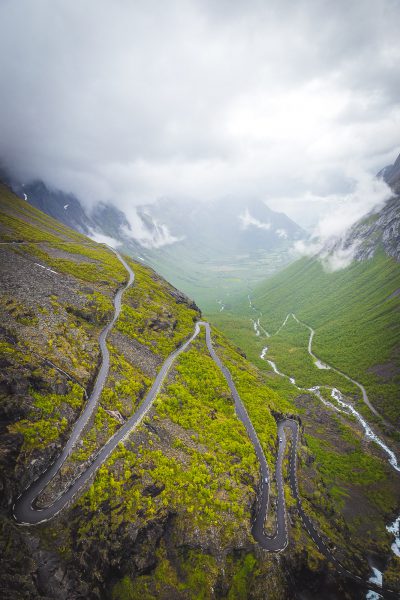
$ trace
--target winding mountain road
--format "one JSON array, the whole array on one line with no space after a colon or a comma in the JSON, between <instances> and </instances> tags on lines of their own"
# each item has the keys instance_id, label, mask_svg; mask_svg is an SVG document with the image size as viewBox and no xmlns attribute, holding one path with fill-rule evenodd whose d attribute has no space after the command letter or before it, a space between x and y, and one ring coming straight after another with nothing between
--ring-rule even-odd
<instances>
[{"instance_id":1,"label":"winding mountain road","mask_svg":"<svg viewBox=\"0 0 400 600\"><path fill-rule=\"evenodd\" d=\"M108 375L110 363L109 351L106 342L108 335L120 314L122 295L134 282L134 273L127 263L116 250L110 248L115 254L127 271L129 276L127 284L118 290L114 298L114 314L112 319L102 330L99 337L99 343L101 354L101 361L100 366L93 389L81 414L75 423L70 436L61 453L50 467L35 481L29 487L21 496L14 505L14 516L17 522L28 524L36 524L50 519L61 510L74 494L74 485L51 506L43 509L33 509L33 502L45 488L58 472L72 451L76 443L79 439L95 408L96 407ZM67 497L65 502L62 500Z\"/></svg>"},{"instance_id":2,"label":"winding mountain road","mask_svg":"<svg viewBox=\"0 0 400 600\"><path fill-rule=\"evenodd\" d=\"M52 504L43 508L38 508L35 504L37 499L65 462L81 435L98 402L109 372L109 353L106 340L120 313L122 295L134 282L134 273L118 252L110 248L116 255L127 271L129 276L128 283L117 291L114 300L114 314L112 320L102 331L99 338L102 360L93 390L82 413L74 425L71 435L61 453L51 466L19 496L13 507L13 516L19 525L36 525L52 519L79 494L120 442L124 441L140 423L152 405L170 368L179 355L186 350L199 333L201 327L205 327L207 348L212 358L224 376L232 395L237 416L243 424L255 450L260 466L261 481L258 497L257 511L252 527L253 537L263 549L276 552L284 550L288 544L287 516L284 491L283 466L287 442L286 431L290 430L291 440L291 448L289 456L289 480L293 496L296 500L299 514L305 528L321 552L334 564L338 571L371 589L391 597L398 597L392 590L383 590L378 586L362 580L360 576L352 574L335 558L327 545L321 537L302 507L297 484L297 449L299 430L299 423L291 418L278 422L278 433L279 441L275 477L277 486L276 529L275 535L269 537L265 532L265 523L269 508L270 473L267 461L260 442L244 405L238 393L230 372L215 352L212 341L210 324L204 321L197 322L191 337L169 355L161 367L154 382L139 408L117 431L97 453L88 467Z\"/></svg>"},{"instance_id":3,"label":"winding mountain road","mask_svg":"<svg viewBox=\"0 0 400 600\"><path fill-rule=\"evenodd\" d=\"M253 536L264 549L271 551L281 551L288 545L288 536L286 520L286 510L283 483L282 467L285 449L283 426L290 421L282 421L278 426L279 438L283 440L279 444L276 468L276 478L278 497L276 511L277 524L276 534L272 537L266 535L264 529L265 522L269 507L269 487L270 477L268 464L260 442L243 403L237 391L230 372L217 355L212 345L211 330L209 323L205 322L198 323L206 328L206 342L210 355L221 371L226 380L234 401L237 416L243 424L255 450L260 465L261 483L258 500L258 509L252 529Z\"/></svg>"}]
</instances>

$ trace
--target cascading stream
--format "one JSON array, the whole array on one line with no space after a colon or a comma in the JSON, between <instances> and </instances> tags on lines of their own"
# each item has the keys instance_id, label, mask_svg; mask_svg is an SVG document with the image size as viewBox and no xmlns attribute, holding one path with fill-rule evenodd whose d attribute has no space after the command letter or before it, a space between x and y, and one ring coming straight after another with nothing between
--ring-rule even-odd
<instances>
[{"instance_id":1,"label":"cascading stream","mask_svg":"<svg viewBox=\"0 0 400 600\"><path fill-rule=\"evenodd\" d=\"M400 466L395 454L375 432L362 416L351 404L344 401L344 397L338 389L327 386L315 386L311 388L302 388L297 385L294 378L283 373L279 370L274 362L266 358L268 347L262 349L260 357L268 362L275 373L280 376L287 378L298 390L305 392L312 392L328 407L332 410L354 416L361 425L364 430L364 436L376 443L387 455L390 464L396 472L400 473ZM308 352L315 362L318 369L331 369L344 377L356 385L362 392L363 400L373 413L381 419L384 424L392 427L376 410L370 402L364 386L341 371L322 361L313 353L312 346L315 330L298 319L294 313L289 313L285 318L283 322L274 335L278 334L287 323L290 316L299 324L307 328L310 332L308 343ZM394 535L395 539L391 547L392 551L396 556L400 556L400 515L393 523L387 526L387 530ZM321 392L321 388L331 389L331 397L336 401L337 405L325 399ZM379 589L382 585L381 580L375 576L370 577L370 583L376 584ZM378 570L373 567L374 573Z\"/></svg>"}]
</instances>

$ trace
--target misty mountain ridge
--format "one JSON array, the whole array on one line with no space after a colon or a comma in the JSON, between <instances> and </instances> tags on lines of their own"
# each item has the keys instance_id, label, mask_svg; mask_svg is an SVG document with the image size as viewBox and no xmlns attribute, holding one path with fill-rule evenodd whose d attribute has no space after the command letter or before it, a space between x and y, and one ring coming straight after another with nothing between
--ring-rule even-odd
<instances>
[{"instance_id":1,"label":"misty mountain ridge","mask_svg":"<svg viewBox=\"0 0 400 600\"><path fill-rule=\"evenodd\" d=\"M190 211L186 200L163 198L153 204L139 205L136 209L138 220L132 225L123 211L111 204L99 203L90 210L86 209L79 199L72 194L50 188L43 182L38 180L27 184L10 182L13 191L23 199L58 220L84 234L101 234L109 236L124 244L136 244L145 249L156 249L190 239L194 244L202 243L211 236L217 236L221 242L219 251L229 255L234 251L246 252L254 250L271 248L283 240L296 240L305 237L303 229L291 220L287 215L273 211L262 201L225 198L210 203L194 201L190 203Z\"/></svg>"},{"instance_id":2,"label":"misty mountain ridge","mask_svg":"<svg viewBox=\"0 0 400 600\"><path fill-rule=\"evenodd\" d=\"M126 214L111 204L99 203L90 210L74 195L50 188L43 182L39 181L23 184L8 180L9 185L22 199L66 225L99 241L107 241L122 248L125 252L149 264L176 286L195 299L204 307L214 307L215 303L228 296L255 284L284 266L293 260L292 247L295 242L306 239L307 233L286 215L272 210L262 201L257 199L223 198L210 202L191 201L189 209L187 199L162 198L154 203L136 207L129 220Z\"/></svg>"},{"instance_id":3,"label":"misty mountain ridge","mask_svg":"<svg viewBox=\"0 0 400 600\"><path fill-rule=\"evenodd\" d=\"M111 204L99 203L91 210L87 210L75 195L48 187L44 182L38 180L25 184L5 180L18 196L57 220L83 234L96 237L96 234L104 235L119 240L125 230L129 231L130 225L124 213Z\"/></svg>"},{"instance_id":4,"label":"misty mountain ridge","mask_svg":"<svg viewBox=\"0 0 400 600\"><path fill-rule=\"evenodd\" d=\"M219 252L229 256L237 252L242 253L275 248L282 245L282 240L289 240L294 241L305 237L305 231L286 215L272 210L262 201L258 199L243 199L229 197L209 202L191 202L189 211L186 200L178 200L162 199L153 204L138 208L138 213L144 222L150 224L163 222L172 233L180 238L188 238L196 245L218 241Z\"/></svg>"},{"instance_id":5,"label":"misty mountain ridge","mask_svg":"<svg viewBox=\"0 0 400 600\"><path fill-rule=\"evenodd\" d=\"M12 187L21 198L65 224L99 241L115 241L125 251L150 265L176 286L195 299L207 310L214 310L217 302L222 307L236 294L253 287L297 258L294 248L309 255L316 253L329 271L346 268L352 261L370 258L381 245L390 256L399 258L400 222L397 196L400 183L400 155L395 162L381 170L377 175L391 187L395 195L382 206L372 211L353 225L339 237L335 236L327 240L310 240L305 231L285 214L272 210L260 199L227 197L209 202L164 197L151 204L140 205L128 216L112 204L99 203L89 210L74 195L51 189L39 181L23 185L13 182Z\"/></svg>"},{"instance_id":6,"label":"misty mountain ridge","mask_svg":"<svg viewBox=\"0 0 400 600\"><path fill-rule=\"evenodd\" d=\"M385 167L379 172L377 176L383 179L393 190L396 194L400 194L400 153L393 165L389 165Z\"/></svg>"},{"instance_id":7,"label":"misty mountain ridge","mask_svg":"<svg viewBox=\"0 0 400 600\"><path fill-rule=\"evenodd\" d=\"M341 255L344 261L343 267L353 260L360 261L367 260L373 257L380 247L385 253L400 262L400 196L394 196L387 201L379 210L372 212L352 226L350 230L338 241L330 249L330 260L339 259L339 265Z\"/></svg>"},{"instance_id":8,"label":"misty mountain ridge","mask_svg":"<svg viewBox=\"0 0 400 600\"><path fill-rule=\"evenodd\" d=\"M298 252L307 256L313 256L321 261L327 271L336 271L347 267L354 261L361 261L371 259L380 248L388 255L398 261L400 261L400 154L394 164L385 167L376 175L377 179L381 179L386 182L393 193L383 203L379 203L367 213L346 229L342 234L332 236L325 240L313 237L306 241L301 241L294 246Z\"/></svg>"}]
</instances>

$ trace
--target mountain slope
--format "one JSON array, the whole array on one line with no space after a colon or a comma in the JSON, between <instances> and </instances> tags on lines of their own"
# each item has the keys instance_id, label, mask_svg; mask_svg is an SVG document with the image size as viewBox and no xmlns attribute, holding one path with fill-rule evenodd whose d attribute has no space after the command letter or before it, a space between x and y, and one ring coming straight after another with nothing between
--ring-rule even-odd
<instances>
[{"instance_id":1,"label":"mountain slope","mask_svg":"<svg viewBox=\"0 0 400 600\"><path fill-rule=\"evenodd\" d=\"M331 591L357 599L361 590L351 581L345 581L317 550L296 517L293 501L289 501L289 547L283 556L262 552L251 536L251 523L259 486L259 474L253 447L234 410L231 394L220 371L208 355L203 334L174 362L160 394L143 421L100 467L90 487L50 522L34 528L16 527L11 518L11 506L19 493L57 457L85 403L84 387L90 393L97 373L99 333L112 316L112 299L126 280L126 272L114 253L44 215L2 188L0 192L1 280L1 413L2 507L1 511L2 591L4 598L137 598L215 598L293 598L303 590L315 598ZM97 408L82 437L38 503L47 504L65 490L93 456L140 405L166 356L190 336L199 313L195 305L148 268L129 260L136 282L123 294L121 314L107 340L112 365ZM369 523L369 553L382 554L389 538L384 526L395 507L398 484L385 460L371 449L361 450L357 425L345 418L327 419L315 407L325 440L324 453L309 431L299 442L299 486L305 508L327 543L335 543L340 560L365 579L368 575L365 541L357 524L343 515L324 473L342 445L356 457L363 456L363 472L353 479L350 494L357 493L364 503L363 528ZM300 413L291 393L280 395L270 389L275 383L250 364L222 335L215 334L215 349L229 369L272 467L276 456L276 418ZM342 465L343 478L348 482L350 471ZM265 527L273 534L274 515ZM371 489L381 490L376 497L368 498ZM318 467L313 465L313 456L318 456ZM276 501L272 487L271 505Z\"/></svg>"},{"instance_id":2,"label":"mountain slope","mask_svg":"<svg viewBox=\"0 0 400 600\"><path fill-rule=\"evenodd\" d=\"M400 331L400 266L399 261L400 199L396 196L388 201L380 211L367 217L355 225L344 239L331 248L331 252L323 257L302 258L255 289L252 294L253 305L262 312L261 325L269 332L276 331L288 313L293 313L316 330L314 342L315 353L323 360L344 371L365 385L373 403L379 411L398 427L400 423L400 405L398 397L398 387L400 383L400 361L399 357ZM349 266L332 272L329 268L331 258L339 249L344 252L350 249L355 259ZM234 314L254 316L254 312L249 309L247 297L233 308Z\"/></svg>"},{"instance_id":3,"label":"mountain slope","mask_svg":"<svg viewBox=\"0 0 400 600\"><path fill-rule=\"evenodd\" d=\"M262 201L230 198L209 203L203 202L163 199L153 204L137 206L136 229L132 229L124 213L111 204L98 203L89 212L76 197L47 187L43 182L37 181L23 185L8 178L14 191L33 206L80 232L96 237L104 235L117 240L126 253L152 266L173 284L195 299L204 308L213 309L218 301L224 301L263 280L266 274L275 272L293 259L289 251L294 241L305 238L305 232L285 215L271 210Z\"/></svg>"},{"instance_id":4,"label":"mountain slope","mask_svg":"<svg viewBox=\"0 0 400 600\"><path fill-rule=\"evenodd\" d=\"M400 154L393 165L389 165L387 166L379 172L378 177L382 177L394 191L398 194L400 194Z\"/></svg>"},{"instance_id":5,"label":"mountain slope","mask_svg":"<svg viewBox=\"0 0 400 600\"><path fill-rule=\"evenodd\" d=\"M112 252L47 217L1 189L2 316L2 451L3 503L2 526L2 597L96 598L127 595L126 587L145 573L152 573L158 592L171 597L177 584L168 580L159 582L158 574L170 562L188 570L192 562L212 564L214 570L203 582L184 577L185 598L199 586L210 588L219 572L220 543L229 557L237 546L239 558L232 557L225 585L231 588L234 575L246 560L254 570L250 532L250 511L255 495L257 473L251 444L237 421L222 378L205 356L204 343L194 347L167 381L174 391L164 390L164 402L99 471L91 488L65 513L35 531L15 527L6 513L18 495L58 454L86 399L81 388L92 389L99 353L97 341L100 330L111 316L111 299L127 275ZM199 316L196 307L149 269L134 263L135 286L124 295L121 315L110 337L111 370L97 410L82 439L40 501L48 502L60 493L140 403L166 355L192 333L195 318ZM178 420L173 401L179 387L187 406L184 417ZM187 548L187 556L176 557L176 544ZM270 571L279 588L280 570ZM228 468L231 473L229 487L224 482ZM205 384L198 386L197 370ZM207 416L214 411L218 419ZM190 396L192 384L196 395ZM168 536L177 537L175 544ZM224 446L219 446L223 434Z\"/></svg>"}]
</instances>

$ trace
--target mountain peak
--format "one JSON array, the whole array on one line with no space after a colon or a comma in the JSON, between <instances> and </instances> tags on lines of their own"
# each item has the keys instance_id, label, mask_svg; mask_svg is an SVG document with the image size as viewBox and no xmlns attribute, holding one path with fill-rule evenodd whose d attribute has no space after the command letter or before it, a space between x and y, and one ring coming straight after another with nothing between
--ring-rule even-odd
<instances>
[{"instance_id":1,"label":"mountain peak","mask_svg":"<svg viewBox=\"0 0 400 600\"><path fill-rule=\"evenodd\" d=\"M400 153L399 155L393 164L385 167L378 173L378 177L382 178L393 190L395 193L400 194Z\"/></svg>"}]
</instances>

